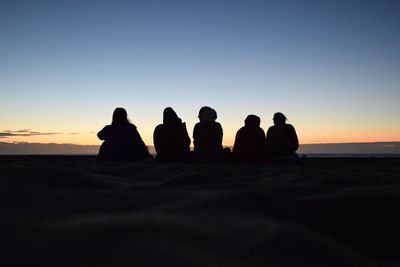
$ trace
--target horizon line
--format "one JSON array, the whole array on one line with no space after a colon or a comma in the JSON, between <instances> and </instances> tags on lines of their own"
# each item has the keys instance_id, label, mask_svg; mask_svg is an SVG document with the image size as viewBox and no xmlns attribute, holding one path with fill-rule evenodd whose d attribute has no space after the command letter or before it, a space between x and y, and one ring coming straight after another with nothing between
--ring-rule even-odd
<instances>
[{"instance_id":1,"label":"horizon line","mask_svg":"<svg viewBox=\"0 0 400 267\"><path fill-rule=\"evenodd\" d=\"M368 144L389 143L400 143L400 140L396 141L358 141L338 142L332 142L312 143L299 143L299 145L325 145L346 144ZM84 146L99 146L102 144L84 144L64 143L57 143L51 142L51 143L31 142L10 142L0 141L0 143L9 144L16 144L14 145L21 144L30 144L51 145L65 145ZM233 147L233 143L232 145L225 145L223 146ZM154 147L154 145L145 145L148 146ZM193 147L192 145L189 147Z\"/></svg>"}]
</instances>

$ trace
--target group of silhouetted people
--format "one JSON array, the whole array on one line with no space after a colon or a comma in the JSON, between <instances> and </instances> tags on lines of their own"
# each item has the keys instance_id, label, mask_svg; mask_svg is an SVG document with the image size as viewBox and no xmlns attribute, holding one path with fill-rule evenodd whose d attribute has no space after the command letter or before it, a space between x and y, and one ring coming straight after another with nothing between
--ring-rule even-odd
<instances>
[{"instance_id":1,"label":"group of silhouetted people","mask_svg":"<svg viewBox=\"0 0 400 267\"><path fill-rule=\"evenodd\" d=\"M156 160L170 162L199 162L203 163L234 162L254 163L277 159L297 157L296 152L299 145L295 129L292 125L286 123L286 117L281 113L274 113L274 125L269 128L266 136L260 125L260 118L255 115L249 115L245 120L245 125L237 131L232 152L222 146L223 132L221 124L216 122L217 114L215 110L206 106L200 109L198 117L200 121L195 126L193 132L193 140L194 150L190 151L191 140L188 134L186 126L171 107L165 108L163 114L163 124L158 125L154 130L153 139L156 152ZM129 121L126 110L122 108L115 108L111 125L105 126L98 134L99 139L105 140L99 149L98 160L125 161L137 161L152 158L136 127Z\"/></svg>"}]
</instances>

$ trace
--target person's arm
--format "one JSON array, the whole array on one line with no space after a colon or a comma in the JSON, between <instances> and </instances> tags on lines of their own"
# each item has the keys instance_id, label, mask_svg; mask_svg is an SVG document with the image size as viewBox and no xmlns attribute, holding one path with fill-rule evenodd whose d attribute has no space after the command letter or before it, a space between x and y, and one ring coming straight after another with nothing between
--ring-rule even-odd
<instances>
[{"instance_id":1,"label":"person's arm","mask_svg":"<svg viewBox=\"0 0 400 267\"><path fill-rule=\"evenodd\" d=\"M265 140L265 146L267 149L270 147L271 139L270 141L271 136L272 128L270 127L267 132Z\"/></svg>"},{"instance_id":2,"label":"person's arm","mask_svg":"<svg viewBox=\"0 0 400 267\"><path fill-rule=\"evenodd\" d=\"M160 147L160 127L162 126L158 125L155 129L153 135L153 142L156 152L159 153Z\"/></svg>"},{"instance_id":3,"label":"person's arm","mask_svg":"<svg viewBox=\"0 0 400 267\"><path fill-rule=\"evenodd\" d=\"M218 144L220 145L221 149L223 148L222 144L223 136L223 131L222 126L218 123L218 131L217 135L218 133L218 137L217 141L218 139Z\"/></svg>"},{"instance_id":4,"label":"person's arm","mask_svg":"<svg viewBox=\"0 0 400 267\"><path fill-rule=\"evenodd\" d=\"M183 130L182 130L184 133L185 145L190 146L191 142L191 140L187 131L186 124L184 123L182 123L182 126Z\"/></svg>"},{"instance_id":5,"label":"person's arm","mask_svg":"<svg viewBox=\"0 0 400 267\"><path fill-rule=\"evenodd\" d=\"M241 129L239 129L236 134L234 143L232 151L232 154L235 158L239 152L238 151L239 148L239 151L242 146L241 141Z\"/></svg>"},{"instance_id":6,"label":"person's arm","mask_svg":"<svg viewBox=\"0 0 400 267\"><path fill-rule=\"evenodd\" d=\"M196 148L198 144L198 125L197 123L194 127L193 132L193 142L194 148Z\"/></svg>"},{"instance_id":7,"label":"person's arm","mask_svg":"<svg viewBox=\"0 0 400 267\"><path fill-rule=\"evenodd\" d=\"M291 144L293 151L296 151L298 149L299 145L299 143L297 135L294 127L291 124Z\"/></svg>"},{"instance_id":8,"label":"person's arm","mask_svg":"<svg viewBox=\"0 0 400 267\"><path fill-rule=\"evenodd\" d=\"M106 126L100 131L99 131L97 135L100 140L105 140L109 137L110 127L108 124L107 126Z\"/></svg>"}]
</instances>

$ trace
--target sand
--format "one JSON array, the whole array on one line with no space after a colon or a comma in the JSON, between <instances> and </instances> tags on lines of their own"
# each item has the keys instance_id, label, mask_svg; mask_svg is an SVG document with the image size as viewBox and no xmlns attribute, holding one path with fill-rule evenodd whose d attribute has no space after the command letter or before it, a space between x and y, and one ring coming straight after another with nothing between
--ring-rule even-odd
<instances>
[{"instance_id":1,"label":"sand","mask_svg":"<svg viewBox=\"0 0 400 267\"><path fill-rule=\"evenodd\" d=\"M365 159L308 159L305 166L284 164L244 165L203 165L156 163L151 161L139 163L96 163L93 157L75 156L0 156L0 199L1 211L0 266L198 266L400 266L400 255L398 245L400 238L400 158Z\"/></svg>"}]
</instances>

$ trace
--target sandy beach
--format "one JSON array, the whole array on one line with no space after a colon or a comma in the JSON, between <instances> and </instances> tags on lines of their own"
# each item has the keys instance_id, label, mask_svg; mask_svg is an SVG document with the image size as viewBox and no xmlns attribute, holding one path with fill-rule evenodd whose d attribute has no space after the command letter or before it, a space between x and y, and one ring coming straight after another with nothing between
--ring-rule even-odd
<instances>
[{"instance_id":1,"label":"sandy beach","mask_svg":"<svg viewBox=\"0 0 400 267\"><path fill-rule=\"evenodd\" d=\"M304 166L285 164L234 165L227 164L215 165L173 164L150 161L138 163L100 163L91 156L0 156L1 254L1 266L209 266L399 266L400 262L397 243L400 238L400 158L309 158Z\"/></svg>"}]
</instances>

